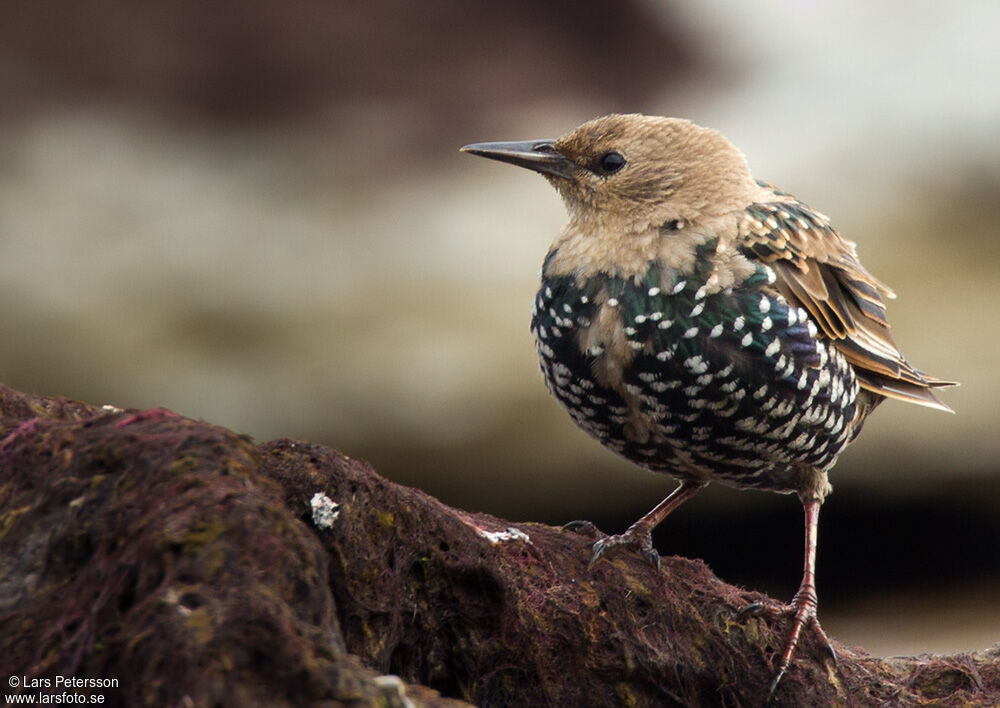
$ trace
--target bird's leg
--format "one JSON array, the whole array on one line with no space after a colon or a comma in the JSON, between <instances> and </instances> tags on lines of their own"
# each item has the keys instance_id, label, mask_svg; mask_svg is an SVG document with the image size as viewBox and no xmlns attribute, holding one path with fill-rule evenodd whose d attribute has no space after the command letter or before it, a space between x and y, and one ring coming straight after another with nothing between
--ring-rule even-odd
<instances>
[{"instance_id":1,"label":"bird's leg","mask_svg":"<svg viewBox=\"0 0 1000 708\"><path fill-rule=\"evenodd\" d=\"M805 515L805 552L803 576L799 589L788 606L777 608L768 607L760 603L756 603L741 610L741 614L756 614L793 615L792 629L778 665L778 671L770 686L768 700L772 698L781 680L787 672L804 627L809 626L819 637L832 659L836 663L836 654L832 645L817 619L817 607L818 603L815 582L815 569L819 511L823 500L814 498L803 498L803 504Z\"/></svg>"},{"instance_id":2,"label":"bird's leg","mask_svg":"<svg viewBox=\"0 0 1000 708\"><path fill-rule=\"evenodd\" d=\"M619 546L631 546L637 549L650 564L659 569L661 560L652 543L651 531L676 508L692 497L705 486L705 482L682 481L679 486L653 509L630 526L624 533L599 539L594 545L590 565L594 564L608 549ZM594 528L589 522L571 522L565 526L572 530L588 531Z\"/></svg>"}]
</instances>

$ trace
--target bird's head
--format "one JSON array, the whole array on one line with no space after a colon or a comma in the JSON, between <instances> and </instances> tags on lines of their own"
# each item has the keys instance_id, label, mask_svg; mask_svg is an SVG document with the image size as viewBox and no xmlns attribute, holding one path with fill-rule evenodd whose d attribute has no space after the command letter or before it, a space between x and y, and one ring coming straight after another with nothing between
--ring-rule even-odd
<instances>
[{"instance_id":1,"label":"bird's head","mask_svg":"<svg viewBox=\"0 0 1000 708\"><path fill-rule=\"evenodd\" d=\"M542 173L560 193L573 220L629 231L640 231L676 222L683 226L703 218L730 213L746 205L748 196L757 188L743 155L722 134L682 119L629 114L615 114L592 120L555 140L480 143L464 146L462 151L518 165Z\"/></svg>"}]
</instances>

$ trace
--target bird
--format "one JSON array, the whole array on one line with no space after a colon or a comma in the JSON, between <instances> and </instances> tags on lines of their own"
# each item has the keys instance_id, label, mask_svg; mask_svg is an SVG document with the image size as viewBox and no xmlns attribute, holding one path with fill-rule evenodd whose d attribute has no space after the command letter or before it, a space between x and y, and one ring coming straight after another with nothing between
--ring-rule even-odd
<instances>
[{"instance_id":1,"label":"bird","mask_svg":"<svg viewBox=\"0 0 1000 708\"><path fill-rule=\"evenodd\" d=\"M590 120L559 138L469 144L460 151L540 172L562 198L568 217L543 260L540 286L532 306L531 326L546 386L579 427L616 454L647 470L671 475L680 483L665 499L621 534L600 537L593 546L591 565L613 548L631 547L659 567L650 532L669 514L711 482L799 496L805 516L804 570L799 588L789 605L751 604L742 612L792 620L769 692L769 700L788 671L803 629L813 629L835 663L837 654L817 620L816 553L819 510L832 488L827 474L875 408L887 397L953 413L935 394L935 389L958 384L928 376L908 363L892 337L885 302L896 294L861 265L855 244L838 234L827 216L771 184L755 179L742 152L720 133L685 119L632 114L613 114ZM580 530L590 522L572 522L566 526Z\"/></svg>"}]
</instances>

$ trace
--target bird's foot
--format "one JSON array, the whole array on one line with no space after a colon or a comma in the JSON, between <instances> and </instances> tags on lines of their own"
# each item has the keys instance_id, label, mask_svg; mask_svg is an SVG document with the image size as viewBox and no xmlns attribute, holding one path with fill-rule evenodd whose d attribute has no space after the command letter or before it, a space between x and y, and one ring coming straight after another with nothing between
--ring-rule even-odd
<instances>
[{"instance_id":1,"label":"bird's foot","mask_svg":"<svg viewBox=\"0 0 1000 708\"><path fill-rule=\"evenodd\" d=\"M631 547L638 551L645 561L658 570L660 569L660 557L653 545L651 535L651 528L646 524L638 522L621 534L610 536L601 534L601 538L594 543L593 550L589 565L593 566L608 550L623 546ZM596 532L596 527L590 525Z\"/></svg>"},{"instance_id":2,"label":"bird's foot","mask_svg":"<svg viewBox=\"0 0 1000 708\"><path fill-rule=\"evenodd\" d=\"M739 616L766 616L776 619L792 615L792 628L777 668L777 672L770 686L766 701L771 702L781 681L787 672L800 639L803 628L808 627L816 634L836 667L837 657L832 644L820 625L817 616L817 601L815 589L811 587L801 587L789 605L759 602L748 605L738 612Z\"/></svg>"}]
</instances>

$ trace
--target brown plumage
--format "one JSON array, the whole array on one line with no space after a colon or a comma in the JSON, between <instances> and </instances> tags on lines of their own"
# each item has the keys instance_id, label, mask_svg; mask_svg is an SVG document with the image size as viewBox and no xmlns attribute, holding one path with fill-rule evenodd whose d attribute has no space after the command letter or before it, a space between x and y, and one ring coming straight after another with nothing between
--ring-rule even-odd
<instances>
[{"instance_id":1,"label":"brown plumage","mask_svg":"<svg viewBox=\"0 0 1000 708\"><path fill-rule=\"evenodd\" d=\"M541 172L563 198L569 217L547 254L532 319L542 370L550 390L580 426L607 447L644 468L677 476L681 486L624 533L596 541L591 563L612 547L633 546L658 565L650 532L665 516L712 480L733 486L798 494L805 512L805 567L800 588L788 607L752 609L792 617L791 632L771 687L772 693L789 666L802 630L810 626L833 653L816 617L815 560L819 508L830 489L826 474L878 404L888 397L948 411L932 390L952 384L925 375L907 363L891 336L884 300L894 294L861 265L854 244L842 238L823 215L769 184L755 180L742 154L720 134L684 120L636 115L611 115L591 121L558 139L469 145L462 150Z\"/></svg>"},{"instance_id":2,"label":"brown plumage","mask_svg":"<svg viewBox=\"0 0 1000 708\"><path fill-rule=\"evenodd\" d=\"M769 185L760 183L774 192L774 201L749 206L739 229L743 244L764 262L771 265L777 276L775 287L789 302L806 308L825 336L829 338L854 367L863 388L877 394L952 412L930 389L956 384L928 376L913 368L898 349L891 334L883 297L896 298L895 293L866 270L859 262L855 244L843 238L830 226L829 219Z\"/></svg>"}]
</instances>

